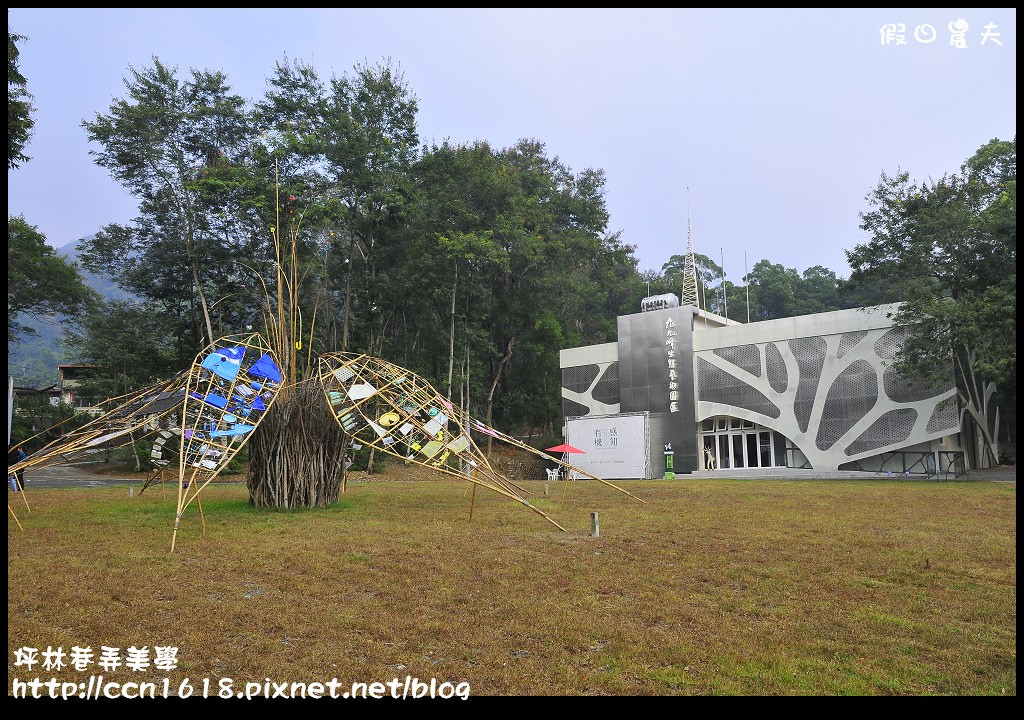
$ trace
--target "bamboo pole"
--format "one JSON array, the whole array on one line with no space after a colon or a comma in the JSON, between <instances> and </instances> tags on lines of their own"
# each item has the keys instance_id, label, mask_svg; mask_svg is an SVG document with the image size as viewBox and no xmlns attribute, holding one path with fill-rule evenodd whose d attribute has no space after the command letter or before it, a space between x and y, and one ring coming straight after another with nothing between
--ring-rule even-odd
<instances>
[{"instance_id":1,"label":"bamboo pole","mask_svg":"<svg viewBox=\"0 0 1024 720\"><path fill-rule=\"evenodd\" d=\"M206 532L205 519L201 502L199 495L199 490L197 489L195 493L195 498L199 512L201 521L201 528L202 534L205 538Z\"/></svg>"},{"instance_id":2,"label":"bamboo pole","mask_svg":"<svg viewBox=\"0 0 1024 720\"><path fill-rule=\"evenodd\" d=\"M160 482L161 488L162 499L166 499L165 474L166 466L161 466L153 471L140 490L139 494L140 496L158 477Z\"/></svg>"},{"instance_id":3,"label":"bamboo pole","mask_svg":"<svg viewBox=\"0 0 1024 720\"><path fill-rule=\"evenodd\" d=\"M173 405L158 413L146 412L151 400L160 394L171 394L181 390L181 373L170 380L154 384L136 392L109 399L98 404L101 408L112 406L101 415L79 428L63 433L61 437L48 443L25 459L11 466L8 472L23 472L66 463L105 447L109 449L125 446L135 432L151 424L152 429L138 437L142 439L158 431L162 421L176 411L177 407ZM68 419L34 436L35 437L62 427Z\"/></svg>"},{"instance_id":4,"label":"bamboo pole","mask_svg":"<svg viewBox=\"0 0 1024 720\"><path fill-rule=\"evenodd\" d=\"M622 488L599 477L574 466L563 460L558 460L547 454L512 437L503 434L491 428L487 428L484 424L477 420L473 422L488 429L483 432L495 433L494 437L505 442L543 458L554 461L565 468L570 469L598 481L623 493L642 503L647 504L645 501Z\"/></svg>"},{"instance_id":5,"label":"bamboo pole","mask_svg":"<svg viewBox=\"0 0 1024 720\"><path fill-rule=\"evenodd\" d=\"M17 473L14 474L16 484L19 488L22 498L28 512L31 513L31 509L29 505L25 491L24 484L18 477Z\"/></svg>"},{"instance_id":6,"label":"bamboo pole","mask_svg":"<svg viewBox=\"0 0 1024 720\"><path fill-rule=\"evenodd\" d=\"M7 510L14 519L17 524L17 527L19 531L25 532L25 527L22 526L22 521L17 519L17 514L14 510L10 505L10 503L7 503Z\"/></svg>"}]
</instances>

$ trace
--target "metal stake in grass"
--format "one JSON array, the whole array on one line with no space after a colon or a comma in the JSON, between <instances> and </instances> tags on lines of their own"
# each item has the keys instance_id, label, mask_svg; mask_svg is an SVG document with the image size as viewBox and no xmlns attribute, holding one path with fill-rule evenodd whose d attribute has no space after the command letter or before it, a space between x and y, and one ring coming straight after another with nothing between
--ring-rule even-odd
<instances>
[{"instance_id":1,"label":"metal stake in grass","mask_svg":"<svg viewBox=\"0 0 1024 720\"><path fill-rule=\"evenodd\" d=\"M591 532L591 536L596 538L600 536L598 512L595 511L591 513L592 528Z\"/></svg>"}]
</instances>

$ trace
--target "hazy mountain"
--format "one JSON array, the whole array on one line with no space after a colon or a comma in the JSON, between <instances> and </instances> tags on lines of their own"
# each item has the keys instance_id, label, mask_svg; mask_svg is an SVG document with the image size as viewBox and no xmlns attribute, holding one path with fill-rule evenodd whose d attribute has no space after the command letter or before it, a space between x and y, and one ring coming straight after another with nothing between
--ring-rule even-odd
<instances>
[{"instance_id":1,"label":"hazy mountain","mask_svg":"<svg viewBox=\"0 0 1024 720\"><path fill-rule=\"evenodd\" d=\"M60 343L67 320L64 316L56 315L48 319L26 318L22 321L36 330L37 334L26 338L20 343L8 343L8 371L17 387L43 388L59 383L57 365L74 361ZM80 268L79 273L86 285L98 292L105 299L125 300L133 297L117 286L111 278L95 274ZM69 261L77 261L79 257L78 242L72 242L56 250L57 255Z\"/></svg>"},{"instance_id":2,"label":"hazy mountain","mask_svg":"<svg viewBox=\"0 0 1024 720\"><path fill-rule=\"evenodd\" d=\"M111 277L96 274L80 268L79 273L86 285L98 292L106 300L130 300L133 296L119 287ZM79 258L78 242L72 242L56 250L57 255L71 262L77 262Z\"/></svg>"}]
</instances>

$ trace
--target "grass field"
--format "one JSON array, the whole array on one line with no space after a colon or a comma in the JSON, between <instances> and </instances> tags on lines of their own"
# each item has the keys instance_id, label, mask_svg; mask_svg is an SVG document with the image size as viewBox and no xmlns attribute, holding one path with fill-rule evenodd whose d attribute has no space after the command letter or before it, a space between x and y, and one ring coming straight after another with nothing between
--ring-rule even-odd
<instances>
[{"instance_id":1,"label":"grass field","mask_svg":"<svg viewBox=\"0 0 1024 720\"><path fill-rule=\"evenodd\" d=\"M469 683L472 695L1016 695L1016 484L861 481L649 481L624 483L646 506L593 481L570 483L564 502L561 486L544 497L544 482L526 483L538 506L569 530L565 534L523 507L487 491L477 490L472 523L467 485L441 481L353 483L337 505L323 510L271 511L251 509L241 484L211 485L202 496L207 529L204 537L194 506L187 510L174 554L169 552L176 496L154 488L129 496L128 487L29 490L32 512L10 497L25 530L8 520L8 693L15 677L41 676L76 682L98 669L53 671L13 666L18 648L117 647L177 646L178 668L167 672L107 671L113 680L209 679L215 689L221 677L243 682L386 681L395 677ZM590 537L591 511L600 512L600 537Z\"/></svg>"}]
</instances>

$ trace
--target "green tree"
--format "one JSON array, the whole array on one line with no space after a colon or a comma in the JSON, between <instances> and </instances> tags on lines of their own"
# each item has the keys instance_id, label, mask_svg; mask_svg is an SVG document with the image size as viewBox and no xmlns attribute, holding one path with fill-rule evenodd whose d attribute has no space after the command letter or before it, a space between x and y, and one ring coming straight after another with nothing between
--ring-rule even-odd
<instances>
[{"instance_id":1,"label":"green tree","mask_svg":"<svg viewBox=\"0 0 1024 720\"><path fill-rule=\"evenodd\" d=\"M28 39L24 36L15 34L8 30L8 82L9 86L8 105L8 169L18 168L20 164L30 159L24 152L25 147L30 139L33 131L35 122L32 116L33 107L31 103L32 96L27 90L27 81L18 68L20 54L16 43Z\"/></svg>"},{"instance_id":2,"label":"green tree","mask_svg":"<svg viewBox=\"0 0 1024 720\"><path fill-rule=\"evenodd\" d=\"M109 226L85 244L82 255L85 267L121 278L122 286L136 295L159 302L179 313L178 332L185 332L184 319L192 323L186 343L195 346L201 338L215 338L210 305L233 292L240 270L233 262L253 239L252 232L238 231L231 224L242 212L226 213L225 209L232 201L229 169L246 159L253 135L243 97L232 94L224 74L192 71L190 80L179 81L176 71L154 58L152 68L132 69L126 83L128 98L114 101L108 112L82 123L89 140L101 148L91 152L96 161L139 200L140 217L129 227Z\"/></svg>"},{"instance_id":3,"label":"green tree","mask_svg":"<svg viewBox=\"0 0 1024 720\"><path fill-rule=\"evenodd\" d=\"M391 62L355 66L354 73L324 82L310 65L286 61L277 65L265 97L250 106L229 93L225 77L196 72L183 84L163 65L132 73L128 98L84 126L102 147L97 160L140 198L140 217L130 226L107 226L87 251L95 269L113 273L163 319L179 353L200 347L200 337L247 322L289 342L271 340L291 378L300 379L311 352L342 349L398 358L468 407L472 390L473 415L507 426L552 429L559 421L559 349L614 338L617 314L638 307L642 292L632 248L607 231L603 172L591 168L575 174L532 139L498 152L485 143L417 150L417 100ZM284 458L280 432L326 433L333 418L311 416L318 396L300 382L291 399L282 397L251 441L250 496L258 504L302 504L297 488L317 487L317 503L332 501L332 475L307 483L310 467L299 452ZM287 424L291 408L310 422Z\"/></svg>"},{"instance_id":4,"label":"green tree","mask_svg":"<svg viewBox=\"0 0 1024 720\"><path fill-rule=\"evenodd\" d=\"M797 285L794 297L794 304L798 315L826 312L852 307L843 298L841 292L843 280L832 271L822 266L815 266L807 269L802 273L801 280Z\"/></svg>"},{"instance_id":5,"label":"green tree","mask_svg":"<svg viewBox=\"0 0 1024 720\"><path fill-rule=\"evenodd\" d=\"M295 292L285 298L281 281L275 284L276 306L297 309L310 331L309 342L320 350L360 349L380 355L390 325L404 308L393 299L397 288L406 285L397 259L409 168L418 144L415 122L416 103L399 70L388 63L355 65L354 72L323 82L311 65L286 61L277 65L266 96L255 106L256 123L267 130L263 147L281 171L281 186L292 189L281 224L286 223L299 254L288 262L290 267L300 264L305 283L290 283ZM293 494L281 491L298 485L290 473L308 474L309 464L281 459L281 444L271 436L275 427L285 431L291 406L326 438L335 428L333 416L316 412L317 389L303 385L273 413L286 413L282 422L273 421L251 441L250 497L259 504L272 504ZM328 468L316 481L318 502L333 502L338 492L333 468ZM311 326L313 317L326 332L313 335ZM310 238L324 238L323 249ZM338 451L344 452L344 443L337 442Z\"/></svg>"},{"instance_id":6,"label":"green tree","mask_svg":"<svg viewBox=\"0 0 1024 720\"><path fill-rule=\"evenodd\" d=\"M461 369L455 384L473 387L473 414L502 426L544 432L560 422L558 350L585 342L602 342L615 338L615 318L632 298L640 299L633 248L620 244L618 234L606 233L607 213L603 201L604 174L591 169L575 173L547 154L542 143L525 139L513 147L498 151L482 140L467 146L432 146L414 167L415 191L409 236L402 246L411 251L397 266L408 279L409 301L415 304L415 320L388 339L388 351L408 354L410 345L419 349L411 365L446 387L451 357Z\"/></svg>"},{"instance_id":7,"label":"green tree","mask_svg":"<svg viewBox=\"0 0 1024 720\"><path fill-rule=\"evenodd\" d=\"M752 299L750 317L752 321L778 319L803 314L797 303L801 277L795 269L787 268L780 264L773 264L766 260L759 260L746 277ZM744 299L743 308L745 318L746 308ZM738 319L744 319L737 316L732 316Z\"/></svg>"},{"instance_id":8,"label":"green tree","mask_svg":"<svg viewBox=\"0 0 1024 720\"><path fill-rule=\"evenodd\" d=\"M17 411L12 415L11 430L11 442L22 446L26 453L31 454L59 437L61 433L77 428L92 419L86 414L78 412L72 405L65 403L52 404L46 392L33 392L31 393L19 393L17 400Z\"/></svg>"},{"instance_id":9,"label":"green tree","mask_svg":"<svg viewBox=\"0 0 1024 720\"><path fill-rule=\"evenodd\" d=\"M500 216L498 239L508 263L507 270L493 277L489 284L492 295L484 327L489 329L492 362L489 376L494 392L494 408L486 408L486 416L508 427L525 426L548 435L561 424L557 400L560 393L559 351L574 336L608 332L601 324L586 319L624 298L629 289L616 279L624 264L634 274L636 265L618 242L618 234L607 234L608 213L604 201L604 172L590 168L577 173L547 153L545 145L537 140L521 140L513 147L498 153L504 174L514 182L516 189ZM503 374L500 362L508 357ZM622 308L614 307L616 316Z\"/></svg>"},{"instance_id":10,"label":"green tree","mask_svg":"<svg viewBox=\"0 0 1024 720\"><path fill-rule=\"evenodd\" d=\"M30 225L22 216L9 217L8 238L8 342L17 342L24 336L34 334L34 330L22 322L27 318L39 318L56 314L62 314L74 317L84 312L95 298L95 294L83 283L76 267L59 257L35 226Z\"/></svg>"},{"instance_id":11,"label":"green tree","mask_svg":"<svg viewBox=\"0 0 1024 720\"><path fill-rule=\"evenodd\" d=\"M959 172L931 182L914 183L904 170L893 176L884 174L867 199L870 209L861 214L861 227L870 237L846 253L852 269L851 288L870 287L881 301L901 302L894 320L909 331L908 339L897 364L906 373L925 382L939 382L948 377L951 357L974 357L974 363L957 362L955 378L962 400L972 397L971 370L996 385L1007 432L1015 428L1016 333L1015 318L1016 276L1016 142L992 139L962 165Z\"/></svg>"},{"instance_id":12,"label":"green tree","mask_svg":"<svg viewBox=\"0 0 1024 720\"><path fill-rule=\"evenodd\" d=\"M724 270L708 256L694 252L694 258L697 281L697 296L700 307L716 314L725 315L722 291L722 282L724 278ZM686 259L684 255L675 254L662 266L663 282L668 284L670 288L663 291L681 293L683 283ZM656 286L660 288L662 284L652 282L651 294L658 294L653 291ZM645 280L652 280L650 276Z\"/></svg>"},{"instance_id":13,"label":"green tree","mask_svg":"<svg viewBox=\"0 0 1024 720\"><path fill-rule=\"evenodd\" d=\"M418 138L416 126L417 101L399 68L386 61L375 65L357 64L350 73L323 81L311 65L288 60L277 64L266 96L256 105L257 123L270 130L267 146L274 158L280 162L285 185L298 188L303 200L319 207L307 207L307 226L320 225L329 230L331 239L330 268L324 286L340 305L340 339L330 349L361 346L380 354L386 327L395 320L387 294L398 280L395 255L403 252L398 239L407 196L410 168L417 154ZM325 307L327 323L333 321L335 308Z\"/></svg>"},{"instance_id":14,"label":"green tree","mask_svg":"<svg viewBox=\"0 0 1024 720\"><path fill-rule=\"evenodd\" d=\"M442 381L439 386L451 391L455 383L454 370L457 354L462 376L466 374L463 358L470 335L477 361L483 339L474 311L486 300L484 274L500 271L507 259L494 234L499 214L515 191L514 182L486 142L456 147L446 143L428 149L412 169L414 189L408 234L400 246L406 250L398 263L399 303L413 311L403 315L384 351L396 357L407 357L410 367ZM460 387L467 380L459 378Z\"/></svg>"},{"instance_id":15,"label":"green tree","mask_svg":"<svg viewBox=\"0 0 1024 720\"><path fill-rule=\"evenodd\" d=\"M178 354L173 335L167 333L159 309L131 301L106 301L98 304L94 311L84 317L80 326L65 333L64 342L75 362L93 365L103 370L81 382L82 392L101 398L117 397L168 378L183 369L182 359Z\"/></svg>"}]
</instances>

